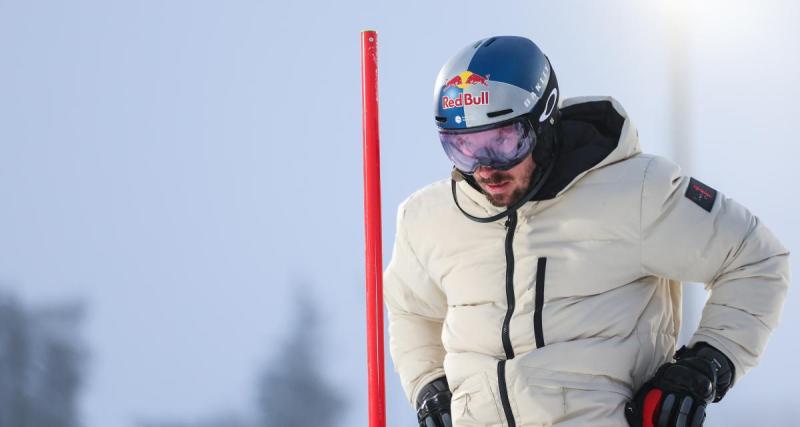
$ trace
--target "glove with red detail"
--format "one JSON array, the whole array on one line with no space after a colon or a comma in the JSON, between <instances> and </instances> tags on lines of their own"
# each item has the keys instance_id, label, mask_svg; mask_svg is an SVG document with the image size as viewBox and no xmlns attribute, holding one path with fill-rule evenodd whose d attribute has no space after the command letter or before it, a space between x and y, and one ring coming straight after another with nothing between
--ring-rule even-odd
<instances>
[{"instance_id":1,"label":"glove with red detail","mask_svg":"<svg viewBox=\"0 0 800 427\"><path fill-rule=\"evenodd\" d=\"M734 376L734 367L727 357L716 349L704 342L700 342L690 349L683 347L676 353L674 362L664 364L658 370L653 378L644 384L625 408L625 415L631 427L702 427L705 417L705 409L708 403L720 401L731 386Z\"/></svg>"},{"instance_id":2,"label":"glove with red detail","mask_svg":"<svg viewBox=\"0 0 800 427\"><path fill-rule=\"evenodd\" d=\"M416 404L417 408L417 415L420 427L452 427L452 422L450 413L451 393L446 378L442 377L435 380L423 387L419 394Z\"/></svg>"}]
</instances>

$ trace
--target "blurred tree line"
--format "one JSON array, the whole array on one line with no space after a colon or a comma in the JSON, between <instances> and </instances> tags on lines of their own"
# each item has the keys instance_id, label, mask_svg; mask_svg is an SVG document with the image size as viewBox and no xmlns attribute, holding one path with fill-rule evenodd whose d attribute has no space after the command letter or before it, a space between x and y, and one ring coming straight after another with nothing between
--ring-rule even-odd
<instances>
[{"instance_id":1,"label":"blurred tree line","mask_svg":"<svg viewBox=\"0 0 800 427\"><path fill-rule=\"evenodd\" d=\"M254 396L255 414L226 414L190 422L173 422L153 421L140 423L139 427L301 427L316 426L333 427L339 425L341 416L345 411L347 402L343 398L344 393L340 393L327 382L322 373L324 367L330 369L321 358L326 353L319 336L319 314L316 308L307 297L298 295L295 299L294 317L286 322L287 337L283 343L279 343L274 358L264 366L258 376Z\"/></svg>"},{"instance_id":2,"label":"blurred tree line","mask_svg":"<svg viewBox=\"0 0 800 427\"><path fill-rule=\"evenodd\" d=\"M88 348L81 335L85 306L80 302L67 302L38 307L26 306L11 294L0 290L0 427L83 427L80 414L80 400L88 363ZM294 320L287 322L288 337L277 348L274 359L265 365L258 375L253 400L255 411L251 414L224 414L188 422L150 421L136 423L141 427L263 427L336 426L345 409L346 403L339 393L324 380L322 362L316 357L325 354L318 335L319 321L316 307L307 298L297 297Z\"/></svg>"},{"instance_id":3,"label":"blurred tree line","mask_svg":"<svg viewBox=\"0 0 800 427\"><path fill-rule=\"evenodd\" d=\"M60 303L41 307L29 307L7 292L0 291L0 427L80 427L79 398L82 390L87 354L86 347L80 335L80 329L84 316L84 305L79 302Z\"/></svg>"}]
</instances>

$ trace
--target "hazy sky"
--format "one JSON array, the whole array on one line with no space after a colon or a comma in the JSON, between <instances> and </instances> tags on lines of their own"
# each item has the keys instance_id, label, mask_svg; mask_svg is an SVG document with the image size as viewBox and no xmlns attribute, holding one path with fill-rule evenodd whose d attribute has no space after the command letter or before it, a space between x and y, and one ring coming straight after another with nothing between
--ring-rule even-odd
<instances>
[{"instance_id":1,"label":"hazy sky","mask_svg":"<svg viewBox=\"0 0 800 427\"><path fill-rule=\"evenodd\" d=\"M675 126L688 127L692 174L749 207L792 249L800 245L793 184L798 182L797 118L800 114L800 6L793 0L684 2L596 1L463 1L435 7L429 2L118 1L0 1L0 283L33 304L83 296L90 304L84 332L93 352L83 412L88 427L128 427L137 419L193 419L222 412L250 410L255 375L288 334L293 291L313 293L325 317L325 341L316 343L330 378L352 402L346 426L366 425L359 54L359 30L378 29L382 134L385 262L391 254L396 204L422 185L447 176L450 167L435 137L432 115L432 84L442 62L464 45L489 35L510 34L531 37L550 56L564 96L612 95L621 101L637 126L644 150L675 157L670 140ZM769 411L757 418L762 424L784 412L800 416L785 368L799 353L800 299L791 291L781 328L775 334L762 365L750 374L711 412L709 425L744 425L757 407ZM387 374L390 427L415 425L390 366ZM686 123L673 124L673 94L686 94ZM684 78L672 80L671 65L679 57L686 61ZM677 27L683 29L682 55L669 50Z\"/></svg>"}]
</instances>

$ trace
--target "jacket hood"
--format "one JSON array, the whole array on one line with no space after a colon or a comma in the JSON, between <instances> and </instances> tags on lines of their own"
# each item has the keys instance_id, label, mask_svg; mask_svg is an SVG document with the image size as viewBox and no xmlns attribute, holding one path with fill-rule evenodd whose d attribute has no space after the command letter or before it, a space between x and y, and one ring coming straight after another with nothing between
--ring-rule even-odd
<instances>
[{"instance_id":1,"label":"jacket hood","mask_svg":"<svg viewBox=\"0 0 800 427\"><path fill-rule=\"evenodd\" d=\"M624 109L618 101L611 97L578 97L564 100L560 108L561 116L559 131L559 153L552 173L540 191L530 201L548 200L552 199L565 192L585 175L593 170L627 159L641 152L637 132ZM471 178L458 183L459 190L485 214L496 214L506 208L492 206Z\"/></svg>"}]
</instances>

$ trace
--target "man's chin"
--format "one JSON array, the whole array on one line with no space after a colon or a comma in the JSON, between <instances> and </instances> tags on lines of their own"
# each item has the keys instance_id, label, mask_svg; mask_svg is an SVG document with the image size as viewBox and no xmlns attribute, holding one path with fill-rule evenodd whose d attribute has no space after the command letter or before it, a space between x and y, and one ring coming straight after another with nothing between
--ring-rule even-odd
<instances>
[{"instance_id":1,"label":"man's chin","mask_svg":"<svg viewBox=\"0 0 800 427\"><path fill-rule=\"evenodd\" d=\"M486 196L488 200L493 206L498 207L507 207L510 205L509 200L509 198L505 196L498 196L500 197L489 195L487 194Z\"/></svg>"},{"instance_id":2,"label":"man's chin","mask_svg":"<svg viewBox=\"0 0 800 427\"><path fill-rule=\"evenodd\" d=\"M525 191L517 189L510 193L492 194L484 190L484 194L489 202L496 207L508 207L512 205L525 195Z\"/></svg>"}]
</instances>

